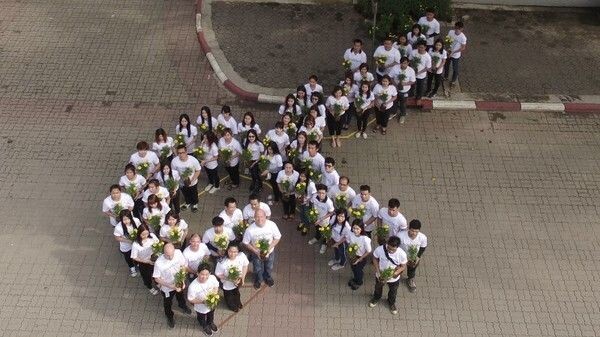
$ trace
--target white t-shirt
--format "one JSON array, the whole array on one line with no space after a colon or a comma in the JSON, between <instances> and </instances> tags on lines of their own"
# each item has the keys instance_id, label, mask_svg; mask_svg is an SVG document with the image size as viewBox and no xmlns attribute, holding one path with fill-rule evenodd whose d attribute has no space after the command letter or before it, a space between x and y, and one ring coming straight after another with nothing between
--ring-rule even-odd
<instances>
[{"instance_id":1,"label":"white t-shirt","mask_svg":"<svg viewBox=\"0 0 600 337\"><path fill-rule=\"evenodd\" d=\"M397 234L397 235L400 239L401 242L400 247L404 252L408 252L408 248L411 246L416 246L420 248L424 248L427 247L427 238L423 233L419 232L415 238L416 239L411 239L408 234L408 230L404 230Z\"/></svg>"},{"instance_id":2,"label":"white t-shirt","mask_svg":"<svg viewBox=\"0 0 600 337\"><path fill-rule=\"evenodd\" d=\"M190 124L190 131L189 135L188 132L187 128L183 128L183 130L180 130L180 128L179 123L176 127L176 134L181 134L184 136L184 140L188 150L194 149L195 145L195 139L198 135L198 131L196 127L195 126Z\"/></svg>"},{"instance_id":3,"label":"white t-shirt","mask_svg":"<svg viewBox=\"0 0 600 337\"><path fill-rule=\"evenodd\" d=\"M254 214L255 212L250 203L244 207L244 208L242 212L244 220L248 220L248 223L253 223L254 221ZM266 203L260 202L258 207L264 211L266 216L269 217L271 216L271 210L269 206Z\"/></svg>"},{"instance_id":4,"label":"white t-shirt","mask_svg":"<svg viewBox=\"0 0 600 337\"><path fill-rule=\"evenodd\" d=\"M450 30L447 36L451 38L453 41L450 47L451 51L456 53L451 54L449 57L452 58L460 58L462 52L455 52L459 50L460 50L462 46L467 44L467 39L464 33L461 32L458 36L456 33L454 29Z\"/></svg>"},{"instance_id":5,"label":"white t-shirt","mask_svg":"<svg viewBox=\"0 0 600 337\"><path fill-rule=\"evenodd\" d=\"M286 174L285 170L281 170L277 175L276 182L279 184L283 184L284 181L289 181L289 190L285 191L280 191L285 194L293 193L295 188L296 183L298 180L299 174L297 171L293 170L291 174L289 175Z\"/></svg>"},{"instance_id":6,"label":"white t-shirt","mask_svg":"<svg viewBox=\"0 0 600 337\"><path fill-rule=\"evenodd\" d=\"M200 243L197 251L192 250L191 246L186 247L183 253L184 257L185 257L188 264L187 265L191 272L197 272L198 267L205 258L210 255L210 251L205 243Z\"/></svg>"},{"instance_id":7,"label":"white t-shirt","mask_svg":"<svg viewBox=\"0 0 600 337\"><path fill-rule=\"evenodd\" d=\"M425 69L430 69L431 67L431 59L430 55L426 52L423 54L419 54L418 50L415 49L411 55L410 59L412 60L418 57L420 61L415 70L416 78L419 79L425 79L427 75L427 71L420 73L419 72Z\"/></svg>"},{"instance_id":8,"label":"white t-shirt","mask_svg":"<svg viewBox=\"0 0 600 337\"><path fill-rule=\"evenodd\" d=\"M247 257L243 252L239 252L235 259L224 258L217 263L215 270L215 274L220 276L224 276L224 279L222 279L223 287L224 290L232 290L238 287L237 285L227 278L228 274L228 269L234 266L240 271L240 277L244 268L245 268L249 265L249 261Z\"/></svg>"},{"instance_id":9,"label":"white t-shirt","mask_svg":"<svg viewBox=\"0 0 600 337\"><path fill-rule=\"evenodd\" d=\"M310 181L307 185L305 194L301 195L303 197L302 204L304 204L305 205L309 203L316 194L317 192L315 183L312 181ZM298 180L297 185L299 182Z\"/></svg>"},{"instance_id":10,"label":"white t-shirt","mask_svg":"<svg viewBox=\"0 0 600 337\"><path fill-rule=\"evenodd\" d=\"M211 129L210 128L211 125L213 131L215 130L218 124L218 120L214 117L211 116L211 124L209 127L208 122L208 120L202 120L202 116L200 115L197 117L196 124L200 126L200 125L205 124L207 128Z\"/></svg>"},{"instance_id":11,"label":"white t-shirt","mask_svg":"<svg viewBox=\"0 0 600 337\"><path fill-rule=\"evenodd\" d=\"M160 186L158 188L158 192L154 193L161 201L164 200L170 196L170 195L169 191L164 187ZM142 197L142 201L147 204L148 197L152 194L149 189L147 189L143 192Z\"/></svg>"},{"instance_id":12,"label":"white t-shirt","mask_svg":"<svg viewBox=\"0 0 600 337\"><path fill-rule=\"evenodd\" d=\"M379 106L385 103L385 108L386 110L392 108L394 102L393 98L397 96L397 92L396 88L392 85L388 85L388 87L384 88L381 84L377 84L373 89L373 93L376 98L376 104ZM381 96L383 93L387 94L387 98L385 102L382 101Z\"/></svg>"},{"instance_id":13,"label":"white t-shirt","mask_svg":"<svg viewBox=\"0 0 600 337\"><path fill-rule=\"evenodd\" d=\"M127 252L131 250L132 249L132 241L134 241L130 239L129 235L134 228L136 229L141 225L141 221L137 218L133 218L135 226L134 227L131 223L129 226L126 226L128 233L128 234L125 234L123 230L122 224L120 221L114 228L113 235L116 237L123 237L131 241L131 242L127 242L119 241L119 248L121 252Z\"/></svg>"},{"instance_id":14,"label":"white t-shirt","mask_svg":"<svg viewBox=\"0 0 600 337\"><path fill-rule=\"evenodd\" d=\"M346 97L349 103L353 103L355 99L355 94L359 89L357 84L348 85L345 81L340 81L340 85L342 88L344 96Z\"/></svg>"},{"instance_id":15,"label":"white t-shirt","mask_svg":"<svg viewBox=\"0 0 600 337\"><path fill-rule=\"evenodd\" d=\"M158 157L155 153L151 151L147 151L145 156L141 157L138 152L133 153L130 157L130 163L137 167L140 163L144 163L145 162L149 163L149 167L147 172L150 173L154 172L156 169L160 164L159 158Z\"/></svg>"},{"instance_id":16,"label":"white t-shirt","mask_svg":"<svg viewBox=\"0 0 600 337\"><path fill-rule=\"evenodd\" d=\"M440 34L440 25L438 21L434 18L433 17L432 21L428 21L426 16L424 16L419 19L417 23L423 27L424 25L427 26L427 30L422 32L427 36L428 36L435 33ZM433 37L428 37L426 41L426 42L428 46L432 46L436 37L435 36Z\"/></svg>"},{"instance_id":17,"label":"white t-shirt","mask_svg":"<svg viewBox=\"0 0 600 337\"><path fill-rule=\"evenodd\" d=\"M224 114L219 114L217 118L217 120L218 124L222 125L226 128L232 129L231 130L233 135L235 135L239 132L237 128L238 124L235 120L230 114L229 119L225 119L225 118Z\"/></svg>"},{"instance_id":18,"label":"white t-shirt","mask_svg":"<svg viewBox=\"0 0 600 337\"><path fill-rule=\"evenodd\" d=\"M347 238L349 246L351 244L357 244L359 248L358 249L356 255L356 256L361 257L368 253L372 251L371 243L371 239L365 235L356 236L353 232Z\"/></svg>"},{"instance_id":19,"label":"white t-shirt","mask_svg":"<svg viewBox=\"0 0 600 337\"><path fill-rule=\"evenodd\" d=\"M121 176L119 180L119 185L125 188L129 187L131 184L135 185L136 189L136 193L138 193L143 190L142 189L143 187L146 183L146 179L142 176L138 174L136 174L133 181L129 180L126 175ZM133 198L140 199L134 195L135 196L130 196Z\"/></svg>"},{"instance_id":20,"label":"white t-shirt","mask_svg":"<svg viewBox=\"0 0 600 337\"><path fill-rule=\"evenodd\" d=\"M388 207L384 207L379 210L377 217L382 220L382 223L389 225L389 236L397 235L400 231L403 231L407 229L407 221L405 217L399 212L395 217L391 217L388 213Z\"/></svg>"},{"instance_id":21,"label":"white t-shirt","mask_svg":"<svg viewBox=\"0 0 600 337\"><path fill-rule=\"evenodd\" d=\"M319 219L320 219L327 215L327 213L331 213L335 211L333 203L331 199L327 197L324 201L319 200L317 196L318 195L314 195L311 201L313 205L318 212L318 215ZM327 225L329 222L329 218L327 218L318 223L315 224L318 225Z\"/></svg>"},{"instance_id":22,"label":"white t-shirt","mask_svg":"<svg viewBox=\"0 0 600 337\"><path fill-rule=\"evenodd\" d=\"M205 152L204 160L209 160L215 158L215 159L219 156L219 151L218 147L216 143L211 144L210 147L207 144L203 143L202 146ZM212 170L217 168L218 166L218 161L216 160L211 160L213 161L209 161L205 162L205 167L208 169Z\"/></svg>"},{"instance_id":23,"label":"white t-shirt","mask_svg":"<svg viewBox=\"0 0 600 337\"><path fill-rule=\"evenodd\" d=\"M304 126L300 126L302 127L298 130L300 131L304 131L307 135L313 134L317 135L317 138L323 135L321 128L320 128L316 126L310 129L308 129ZM323 117L318 117L321 118Z\"/></svg>"},{"instance_id":24,"label":"white t-shirt","mask_svg":"<svg viewBox=\"0 0 600 337\"><path fill-rule=\"evenodd\" d=\"M102 208L102 212L112 212L117 204L120 204L123 209L132 209L134 206L134 202L130 195L121 192L119 201L114 201L110 195L103 200ZM109 219L112 226L116 226L117 222L116 218L111 215Z\"/></svg>"},{"instance_id":25,"label":"white t-shirt","mask_svg":"<svg viewBox=\"0 0 600 337\"><path fill-rule=\"evenodd\" d=\"M187 291L187 297L189 301L200 299L205 300L208 294L213 293L217 293L219 289L219 283L217 279L214 275L210 275L204 283L200 283L197 278L193 281L190 284ZM203 303L198 304L194 304L194 310L199 313L204 314L210 313L211 309Z\"/></svg>"},{"instance_id":26,"label":"white t-shirt","mask_svg":"<svg viewBox=\"0 0 600 337\"><path fill-rule=\"evenodd\" d=\"M263 154L265 150L264 145L260 142L257 141L252 143L247 144L247 148L251 153L251 160L255 161L259 159L261 154Z\"/></svg>"},{"instance_id":27,"label":"white t-shirt","mask_svg":"<svg viewBox=\"0 0 600 337\"><path fill-rule=\"evenodd\" d=\"M167 157L171 156L173 154L172 150L174 146L174 141L172 137L167 137L167 138L166 142L159 143L155 142L153 142L152 147L152 149L156 154L159 158L163 148L168 148L169 153L168 151Z\"/></svg>"},{"instance_id":28,"label":"white t-shirt","mask_svg":"<svg viewBox=\"0 0 600 337\"><path fill-rule=\"evenodd\" d=\"M323 92L323 89L321 85L320 84L316 84L314 89L312 89L309 83L308 83L304 85L306 92L307 96L310 98L313 92Z\"/></svg>"},{"instance_id":29,"label":"white t-shirt","mask_svg":"<svg viewBox=\"0 0 600 337\"><path fill-rule=\"evenodd\" d=\"M136 241L133 242L131 250L131 258L141 260L150 260L152 255L152 245L159 242L159 240L154 233L150 233L149 237L143 240L141 245Z\"/></svg>"},{"instance_id":30,"label":"white t-shirt","mask_svg":"<svg viewBox=\"0 0 600 337\"><path fill-rule=\"evenodd\" d=\"M162 238L168 238L170 229L172 227L167 224L163 224L160 229L159 236ZM186 221L182 219L180 219L179 223L177 227L178 227L180 231L185 231L188 229L188 225Z\"/></svg>"},{"instance_id":31,"label":"white t-shirt","mask_svg":"<svg viewBox=\"0 0 600 337\"><path fill-rule=\"evenodd\" d=\"M244 218L241 210L237 208L236 208L232 215L230 217L227 213L226 210L222 210L219 214L218 216L224 220L224 226L230 228L232 228L241 222Z\"/></svg>"},{"instance_id":32,"label":"white t-shirt","mask_svg":"<svg viewBox=\"0 0 600 337\"><path fill-rule=\"evenodd\" d=\"M394 42L392 46L394 48L398 50L402 58L403 57L407 57L411 54L413 49L410 43L405 46L401 45L396 42Z\"/></svg>"},{"instance_id":33,"label":"white t-shirt","mask_svg":"<svg viewBox=\"0 0 600 337\"><path fill-rule=\"evenodd\" d=\"M278 147L280 154L285 154L285 150L286 148L290 143L290 139L287 133L283 132L282 133L281 135L278 135L275 129L274 129L267 131L266 137L268 137L271 141L276 143Z\"/></svg>"},{"instance_id":34,"label":"white t-shirt","mask_svg":"<svg viewBox=\"0 0 600 337\"><path fill-rule=\"evenodd\" d=\"M435 53L431 48L428 53L430 56L432 60L432 68L435 67L439 67L436 72L436 74L442 74L444 70L441 66L442 62L447 59L447 52L443 48L441 52L436 51ZM439 58L439 59L436 64L433 64L433 57L435 56Z\"/></svg>"},{"instance_id":35,"label":"white t-shirt","mask_svg":"<svg viewBox=\"0 0 600 337\"><path fill-rule=\"evenodd\" d=\"M154 177L155 179L159 180L159 182L161 186L166 188L166 183L164 182L170 180L168 179L173 179L175 182L180 183L180 177L178 171L174 170L171 171L171 176L167 175L166 175L163 180L163 175L160 171L155 174ZM175 190L179 189L178 188L177 186Z\"/></svg>"},{"instance_id":36,"label":"white t-shirt","mask_svg":"<svg viewBox=\"0 0 600 337\"><path fill-rule=\"evenodd\" d=\"M354 197L356 196L356 192L349 186L347 187L346 191L341 191L339 187L339 185L336 185L329 188L328 193L328 197L332 199L334 201L336 197L341 194L345 194L349 203L353 201Z\"/></svg>"},{"instance_id":37,"label":"white t-shirt","mask_svg":"<svg viewBox=\"0 0 600 337\"><path fill-rule=\"evenodd\" d=\"M239 124L238 122L238 133L241 134L246 132L250 130L250 129L254 129L256 131L257 135L259 135L261 134L261 130L259 125L257 123L252 127L244 125L240 122Z\"/></svg>"},{"instance_id":38,"label":"white t-shirt","mask_svg":"<svg viewBox=\"0 0 600 337\"><path fill-rule=\"evenodd\" d=\"M172 169L178 172L179 176L181 177L180 182L181 187L184 185L183 172L188 168L192 169L192 173L190 177L196 172L194 171L200 171L201 167L199 162L196 158L192 156L188 156L188 157L184 162L178 157L174 157L171 163ZM197 178L192 181L190 186L196 185L198 182Z\"/></svg>"},{"instance_id":39,"label":"white t-shirt","mask_svg":"<svg viewBox=\"0 0 600 337\"><path fill-rule=\"evenodd\" d=\"M162 209L155 208L149 209L149 207L145 207L143 210L142 215L143 220L147 220L151 217L156 216L160 216L161 220L160 221L161 227L165 222L166 214L170 211L170 207L168 206L164 200L163 199L160 203L162 207Z\"/></svg>"},{"instance_id":40,"label":"white t-shirt","mask_svg":"<svg viewBox=\"0 0 600 337\"><path fill-rule=\"evenodd\" d=\"M273 156L267 156L267 158L270 158L270 162L267 170L272 174L276 174L282 169L283 165L283 160L281 155L280 154L276 154Z\"/></svg>"},{"instance_id":41,"label":"white t-shirt","mask_svg":"<svg viewBox=\"0 0 600 337\"><path fill-rule=\"evenodd\" d=\"M408 262L406 253L401 249L398 248L394 253L388 253L390 259L387 258L384 251L385 244L376 248L373 253L373 257L379 259L379 270L376 271L376 276L379 278L380 272L390 267L395 269L399 265L405 264ZM399 274L398 276L387 280L387 283L392 283L397 281L401 278Z\"/></svg>"},{"instance_id":42,"label":"white t-shirt","mask_svg":"<svg viewBox=\"0 0 600 337\"><path fill-rule=\"evenodd\" d=\"M361 204L365 206L365 214L363 217L363 223L365 223L372 217L377 217L379 210L379 204L372 195L367 202L363 202L359 193L352 199L351 208L358 208ZM376 222L374 221L370 224L365 226L364 231L370 232L374 230L376 226Z\"/></svg>"},{"instance_id":43,"label":"white t-shirt","mask_svg":"<svg viewBox=\"0 0 600 337\"><path fill-rule=\"evenodd\" d=\"M354 52L352 48L348 48L345 52L343 56L344 60L349 60L351 63L350 69L352 70L356 70L362 63L366 63L367 61L367 56L365 52L361 50L357 53Z\"/></svg>"},{"instance_id":44,"label":"white t-shirt","mask_svg":"<svg viewBox=\"0 0 600 337\"><path fill-rule=\"evenodd\" d=\"M390 48L390 50L386 50L384 46L382 45L375 50L374 54L374 58L386 57L385 67L395 63L399 64L400 60L400 54L398 50L394 48ZM386 68L382 73L377 66L376 74L383 75L388 74L391 68Z\"/></svg>"},{"instance_id":45,"label":"white t-shirt","mask_svg":"<svg viewBox=\"0 0 600 337\"><path fill-rule=\"evenodd\" d=\"M399 75L401 74L405 76L403 82L415 82L416 78L415 71L411 67L407 66L406 69L401 69L401 67L394 68L394 71L390 73L390 76L394 82L394 84L399 88L403 88L399 91L402 93L407 93L410 89L412 85L402 85L399 81Z\"/></svg>"},{"instance_id":46,"label":"white t-shirt","mask_svg":"<svg viewBox=\"0 0 600 337\"><path fill-rule=\"evenodd\" d=\"M363 76L360 72L361 71L356 71L353 76L354 78L354 82L359 84L364 81L368 82L372 82L374 81L374 77L372 73L368 71L364 77Z\"/></svg>"},{"instance_id":47,"label":"white t-shirt","mask_svg":"<svg viewBox=\"0 0 600 337\"><path fill-rule=\"evenodd\" d=\"M286 109L286 106L282 104L281 106L280 104L278 111L279 115L284 115L287 113L291 114L293 117L294 115L297 116L302 115L302 109L300 105L295 103L293 107L287 107Z\"/></svg>"},{"instance_id":48,"label":"white t-shirt","mask_svg":"<svg viewBox=\"0 0 600 337\"><path fill-rule=\"evenodd\" d=\"M412 45L413 51L416 50L416 43L420 40L427 41L427 39L425 35L421 33L420 35L413 35L412 31L407 33L407 37L408 43Z\"/></svg>"},{"instance_id":49,"label":"white t-shirt","mask_svg":"<svg viewBox=\"0 0 600 337\"><path fill-rule=\"evenodd\" d=\"M352 234L351 229L349 223L346 221L343 225L336 222L333 226L332 229L332 234L331 238L332 238L334 242L338 243L345 239L347 240L353 233ZM331 218L336 219L336 215Z\"/></svg>"},{"instance_id":50,"label":"white t-shirt","mask_svg":"<svg viewBox=\"0 0 600 337\"><path fill-rule=\"evenodd\" d=\"M339 112L339 116L343 115L349 107L349 102L347 97L346 96L342 96L338 99L333 96L329 96L326 101L326 106L331 115L335 115L334 107L336 104L340 106L341 107L341 111Z\"/></svg>"},{"instance_id":51,"label":"white t-shirt","mask_svg":"<svg viewBox=\"0 0 600 337\"><path fill-rule=\"evenodd\" d=\"M266 220L265 224L261 228L255 223L251 224L246 230L244 234L242 242L245 244L257 245L256 244L259 240L266 239L270 244L275 240L280 240L282 236L276 224L272 221ZM272 248L269 253L273 251Z\"/></svg>"},{"instance_id":52,"label":"white t-shirt","mask_svg":"<svg viewBox=\"0 0 600 337\"><path fill-rule=\"evenodd\" d=\"M239 162L239 154L240 156L242 152L242 148L241 145L238 140L232 138L231 142L227 143L225 139L220 137L219 142L219 149L227 148L231 150L232 152L231 158L228 165L226 166L232 167L236 166ZM234 158L232 157L237 156Z\"/></svg>"},{"instance_id":53,"label":"white t-shirt","mask_svg":"<svg viewBox=\"0 0 600 337\"><path fill-rule=\"evenodd\" d=\"M360 95L363 101L364 101L360 107L356 106L356 98L355 99L355 105L357 109L360 109L364 111L375 99L375 97L372 92L369 92L369 96L363 93L364 94ZM357 97L359 96L359 94L358 90L355 91L354 96Z\"/></svg>"},{"instance_id":54,"label":"white t-shirt","mask_svg":"<svg viewBox=\"0 0 600 337\"><path fill-rule=\"evenodd\" d=\"M174 284L175 280L175 274L183 267L187 266L187 262L181 251L178 249L174 250L173 258L169 260L164 254L159 257L156 261L154 265L154 269L152 277L162 279L166 283L170 284ZM164 286L160 286L160 288L165 294L174 290Z\"/></svg>"},{"instance_id":55,"label":"white t-shirt","mask_svg":"<svg viewBox=\"0 0 600 337\"><path fill-rule=\"evenodd\" d=\"M310 159L312 163L312 169L317 171L324 172L325 170L324 166L325 162L324 158L321 154L317 152L313 157L310 156L308 150L306 150L302 155L302 160Z\"/></svg>"},{"instance_id":56,"label":"white t-shirt","mask_svg":"<svg viewBox=\"0 0 600 337\"><path fill-rule=\"evenodd\" d=\"M228 227L223 226L223 232L220 234L216 234L214 228L215 227L212 227L206 230L202 238L202 242L208 246L209 242L213 247L218 248L215 244L214 240L217 235L223 235L227 237L229 241L230 242L231 242L235 239L235 235L232 229ZM219 256L215 252L211 250L211 254L215 256Z\"/></svg>"},{"instance_id":57,"label":"white t-shirt","mask_svg":"<svg viewBox=\"0 0 600 337\"><path fill-rule=\"evenodd\" d=\"M333 186L337 186L339 184L339 180L340 176L336 170L335 169L330 173L325 170L323 172L322 179L322 183L326 185L328 188L328 192Z\"/></svg>"}]
</instances>

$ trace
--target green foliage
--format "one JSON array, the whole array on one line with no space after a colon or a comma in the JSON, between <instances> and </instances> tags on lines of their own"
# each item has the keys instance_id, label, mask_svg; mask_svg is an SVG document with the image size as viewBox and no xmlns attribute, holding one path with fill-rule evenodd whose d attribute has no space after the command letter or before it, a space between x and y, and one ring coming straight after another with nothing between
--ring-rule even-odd
<instances>
[{"instance_id":1,"label":"green foliage","mask_svg":"<svg viewBox=\"0 0 600 337\"><path fill-rule=\"evenodd\" d=\"M376 40L380 41L387 36L391 35L396 36L400 34L404 35L409 32L411 27L419 18L425 14L425 9L431 7L436 10L436 18L440 21L450 21L452 16L451 0L378 0L377 21L375 26L370 23L368 27L370 36L374 30ZM354 8L368 20L373 20L373 11L372 0L359 0Z\"/></svg>"}]
</instances>

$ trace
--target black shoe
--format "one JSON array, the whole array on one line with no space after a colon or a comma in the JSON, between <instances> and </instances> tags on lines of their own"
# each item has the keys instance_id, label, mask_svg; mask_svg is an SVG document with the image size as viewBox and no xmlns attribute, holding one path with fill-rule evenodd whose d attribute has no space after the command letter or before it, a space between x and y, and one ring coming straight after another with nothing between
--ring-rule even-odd
<instances>
[{"instance_id":1,"label":"black shoe","mask_svg":"<svg viewBox=\"0 0 600 337\"><path fill-rule=\"evenodd\" d=\"M232 311L237 313L237 311L238 313L240 309L238 308L235 308L231 309Z\"/></svg>"},{"instance_id":2,"label":"black shoe","mask_svg":"<svg viewBox=\"0 0 600 337\"><path fill-rule=\"evenodd\" d=\"M352 280L348 281L347 285L350 287L355 286L355 284L353 280L351 279Z\"/></svg>"},{"instance_id":3,"label":"black shoe","mask_svg":"<svg viewBox=\"0 0 600 337\"><path fill-rule=\"evenodd\" d=\"M214 332L218 332L218 327L213 323L210 324L210 329Z\"/></svg>"},{"instance_id":4,"label":"black shoe","mask_svg":"<svg viewBox=\"0 0 600 337\"><path fill-rule=\"evenodd\" d=\"M268 279L266 281L265 279L265 283L270 287L273 287L275 283L273 279Z\"/></svg>"},{"instance_id":5,"label":"black shoe","mask_svg":"<svg viewBox=\"0 0 600 337\"><path fill-rule=\"evenodd\" d=\"M253 285L256 290L257 288L257 290L261 288L261 283L257 282L254 282L254 285Z\"/></svg>"},{"instance_id":6,"label":"black shoe","mask_svg":"<svg viewBox=\"0 0 600 337\"><path fill-rule=\"evenodd\" d=\"M243 304L239 304L239 307L237 307L241 310L243 308Z\"/></svg>"},{"instance_id":7,"label":"black shoe","mask_svg":"<svg viewBox=\"0 0 600 337\"><path fill-rule=\"evenodd\" d=\"M199 210L198 209L197 203L196 205L192 205L191 207L191 211L194 213L195 213Z\"/></svg>"},{"instance_id":8,"label":"black shoe","mask_svg":"<svg viewBox=\"0 0 600 337\"><path fill-rule=\"evenodd\" d=\"M175 324L174 319L173 317L167 317L167 321L169 328L174 328Z\"/></svg>"},{"instance_id":9,"label":"black shoe","mask_svg":"<svg viewBox=\"0 0 600 337\"><path fill-rule=\"evenodd\" d=\"M186 306L184 307L180 307L180 308L182 311L183 312L186 314L188 314L188 315L192 313L191 309L188 309L190 308Z\"/></svg>"},{"instance_id":10,"label":"black shoe","mask_svg":"<svg viewBox=\"0 0 600 337\"><path fill-rule=\"evenodd\" d=\"M208 336L212 336L213 332L210 327L211 326L207 326L203 327L203 332Z\"/></svg>"}]
</instances>

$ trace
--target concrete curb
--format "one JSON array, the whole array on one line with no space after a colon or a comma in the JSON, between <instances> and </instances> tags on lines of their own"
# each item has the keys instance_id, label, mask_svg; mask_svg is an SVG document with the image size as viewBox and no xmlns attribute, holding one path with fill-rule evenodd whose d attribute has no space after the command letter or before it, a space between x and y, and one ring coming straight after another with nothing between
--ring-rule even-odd
<instances>
[{"instance_id":1,"label":"concrete curb","mask_svg":"<svg viewBox=\"0 0 600 337\"><path fill-rule=\"evenodd\" d=\"M241 99L253 102L272 104L279 104L285 100L284 91L293 93L294 89L281 89L267 88L248 83L236 73L227 61L219 47L212 27L210 7L211 3L219 0L196 0L196 29L197 37L201 50L206 56L215 74L224 87ZM437 99L433 100L423 99L422 110L470 110L493 111L543 111L573 113L600 113L600 96L588 96L584 99L563 96L549 95L545 97L549 102L521 102L516 97L509 101L478 100L476 95L461 93L461 99ZM414 99L408 98L407 107L416 107ZM235 77L235 82L231 79ZM310 3L310 0L304 2Z\"/></svg>"}]
</instances>

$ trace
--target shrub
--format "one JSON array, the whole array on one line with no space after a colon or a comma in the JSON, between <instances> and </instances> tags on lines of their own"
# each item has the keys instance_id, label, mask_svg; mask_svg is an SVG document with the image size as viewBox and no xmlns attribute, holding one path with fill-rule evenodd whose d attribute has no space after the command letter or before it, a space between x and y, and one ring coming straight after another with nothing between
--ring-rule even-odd
<instances>
[{"instance_id":1,"label":"shrub","mask_svg":"<svg viewBox=\"0 0 600 337\"><path fill-rule=\"evenodd\" d=\"M406 34L414 23L425 14L425 9L430 7L436 9L436 18L441 21L450 21L452 15L451 0L378 0L378 6L376 27L370 24L369 34L373 34L374 30L376 40L380 40L389 35ZM373 20L373 13L372 0L359 0L354 8L368 20Z\"/></svg>"}]
</instances>

